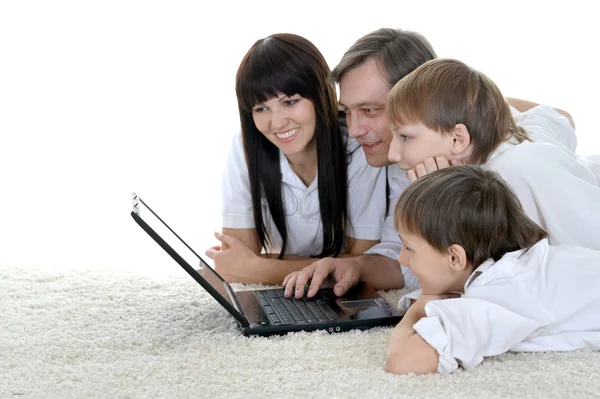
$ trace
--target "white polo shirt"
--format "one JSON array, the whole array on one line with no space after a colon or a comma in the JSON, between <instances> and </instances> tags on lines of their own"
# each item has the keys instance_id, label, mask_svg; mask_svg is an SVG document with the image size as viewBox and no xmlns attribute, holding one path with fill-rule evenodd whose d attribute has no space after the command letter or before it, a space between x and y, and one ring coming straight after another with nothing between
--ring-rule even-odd
<instances>
[{"instance_id":1,"label":"white polo shirt","mask_svg":"<svg viewBox=\"0 0 600 399\"><path fill-rule=\"evenodd\" d=\"M395 227L395 208L399 197L404 189L408 186L409 182L405 171L400 168L397 163L386 167L387 171L387 179L389 190L389 194L388 207L380 242L375 245L365 252L365 254L378 255L384 256L397 261L402 247L402 243ZM411 289L418 288L418 283L414 275L407 266L401 266L405 287Z\"/></svg>"},{"instance_id":2,"label":"white polo shirt","mask_svg":"<svg viewBox=\"0 0 600 399\"><path fill-rule=\"evenodd\" d=\"M358 239L379 240L381 236L386 203L385 170L368 166L364 153L356 140L348 137L347 146L348 160L348 201L349 219L347 235ZM323 243L321 219L318 194L318 174L308 188L292 169L285 155L280 151L280 165L282 176L282 192L288 236L286 254L300 256L314 256L321 252ZM224 173L222 185L222 211L224 228L239 229L255 228L247 165L242 142L242 136L240 132L234 137ZM273 246L270 250L275 253L279 252L282 241L281 237L271 218L266 200L263 196L262 201L263 218Z\"/></svg>"},{"instance_id":3,"label":"white polo shirt","mask_svg":"<svg viewBox=\"0 0 600 399\"><path fill-rule=\"evenodd\" d=\"M439 353L438 372L449 373L461 366L465 368L473 367L482 362L485 357L499 355L508 351L567 351L585 348L600 349L600 291L597 286L600 279L600 252L573 246L551 246L545 238L525 253L521 250L509 253L496 262L490 259L477 268L466 283L464 293L461 298L430 301L425 306L426 317L414 324L414 330Z\"/></svg>"}]
</instances>

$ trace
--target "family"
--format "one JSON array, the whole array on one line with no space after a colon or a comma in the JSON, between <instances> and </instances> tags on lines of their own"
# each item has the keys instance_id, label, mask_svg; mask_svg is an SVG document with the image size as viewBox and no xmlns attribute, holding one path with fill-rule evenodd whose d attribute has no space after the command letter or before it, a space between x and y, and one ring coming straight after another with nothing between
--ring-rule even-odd
<instances>
[{"instance_id":1,"label":"family","mask_svg":"<svg viewBox=\"0 0 600 399\"><path fill-rule=\"evenodd\" d=\"M380 290L410 288L412 292L400 300L399 308L405 315L390 336L385 368L394 374L446 372L477 366L484 358L512 351L564 351L585 348L600 349L600 224L600 166L576 154L575 122L567 111L504 96L495 83L483 73L458 60L438 58L429 40L416 32L385 28L367 34L355 42L331 71L319 50L306 38L292 34L275 34L257 41L243 57L235 78L241 130L233 139L222 181L223 231L215 234L220 244L206 250L219 274L230 282L283 285L287 297L313 296L326 279L333 279L335 295L340 296L361 280Z\"/></svg>"}]
</instances>

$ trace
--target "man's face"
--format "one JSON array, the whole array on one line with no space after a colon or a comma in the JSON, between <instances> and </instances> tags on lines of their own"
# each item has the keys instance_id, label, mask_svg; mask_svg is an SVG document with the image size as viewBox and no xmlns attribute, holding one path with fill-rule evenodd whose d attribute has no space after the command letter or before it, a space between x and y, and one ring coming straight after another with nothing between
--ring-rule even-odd
<instances>
[{"instance_id":1,"label":"man's face","mask_svg":"<svg viewBox=\"0 0 600 399\"><path fill-rule=\"evenodd\" d=\"M390 89L388 82L380 71L375 60L371 58L358 67L344 74L339 83L340 93L340 106L345 111L350 136L356 138L361 144L366 156L367 162L374 167L381 167L393 164L388 158L388 154L392 137L385 112L385 107Z\"/></svg>"}]
</instances>

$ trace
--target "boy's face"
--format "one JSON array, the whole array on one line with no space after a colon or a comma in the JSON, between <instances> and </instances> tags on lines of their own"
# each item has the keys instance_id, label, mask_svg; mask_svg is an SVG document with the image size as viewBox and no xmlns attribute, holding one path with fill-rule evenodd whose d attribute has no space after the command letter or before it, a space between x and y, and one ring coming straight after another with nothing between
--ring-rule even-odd
<instances>
[{"instance_id":1,"label":"boy's face","mask_svg":"<svg viewBox=\"0 0 600 399\"><path fill-rule=\"evenodd\" d=\"M453 158L451 151L453 137L449 134L447 135L428 128L422 124L407 124L405 125L392 126L392 139L388 155L389 160L396 163L404 170L409 170L414 168L421 163L427 158L439 156L444 156L449 160Z\"/></svg>"},{"instance_id":2,"label":"boy's face","mask_svg":"<svg viewBox=\"0 0 600 399\"><path fill-rule=\"evenodd\" d=\"M464 276L456 273L450 266L452 254L448 253L444 253L440 252L427 243L423 238L418 235L409 233L401 225L398 231L401 238L403 246L398 259L399 263L410 268L417 279L424 294L435 295L439 295L446 294L463 290L465 282Z\"/></svg>"}]
</instances>

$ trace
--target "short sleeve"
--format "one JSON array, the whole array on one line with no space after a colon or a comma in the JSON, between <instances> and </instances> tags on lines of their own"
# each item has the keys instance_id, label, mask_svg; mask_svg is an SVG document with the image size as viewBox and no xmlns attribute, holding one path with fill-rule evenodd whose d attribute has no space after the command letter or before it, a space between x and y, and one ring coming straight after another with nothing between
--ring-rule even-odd
<instances>
[{"instance_id":1,"label":"short sleeve","mask_svg":"<svg viewBox=\"0 0 600 399\"><path fill-rule=\"evenodd\" d=\"M414 330L431 346L439 353L438 373L449 373L455 370L460 366L467 368L473 367L482 362L485 357L499 355L508 351L514 346L521 342L544 324L530 316L531 309L524 314L519 314L514 307L504 307L500 304L485 299L469 298L463 298L432 301L425 305L426 316L413 325Z\"/></svg>"},{"instance_id":2,"label":"short sleeve","mask_svg":"<svg viewBox=\"0 0 600 399\"><path fill-rule=\"evenodd\" d=\"M243 148L241 132L234 136L231 148L229 152L222 180L222 227L227 228L255 228L253 213L253 207L249 181L248 170Z\"/></svg>"},{"instance_id":3,"label":"short sleeve","mask_svg":"<svg viewBox=\"0 0 600 399\"><path fill-rule=\"evenodd\" d=\"M364 153L357 144L355 150L350 153L348 169L348 200L349 228L347 234L351 237L358 239L373 240L380 240L381 236L386 209L386 176L384 168L376 168L369 165L368 164Z\"/></svg>"}]
</instances>

